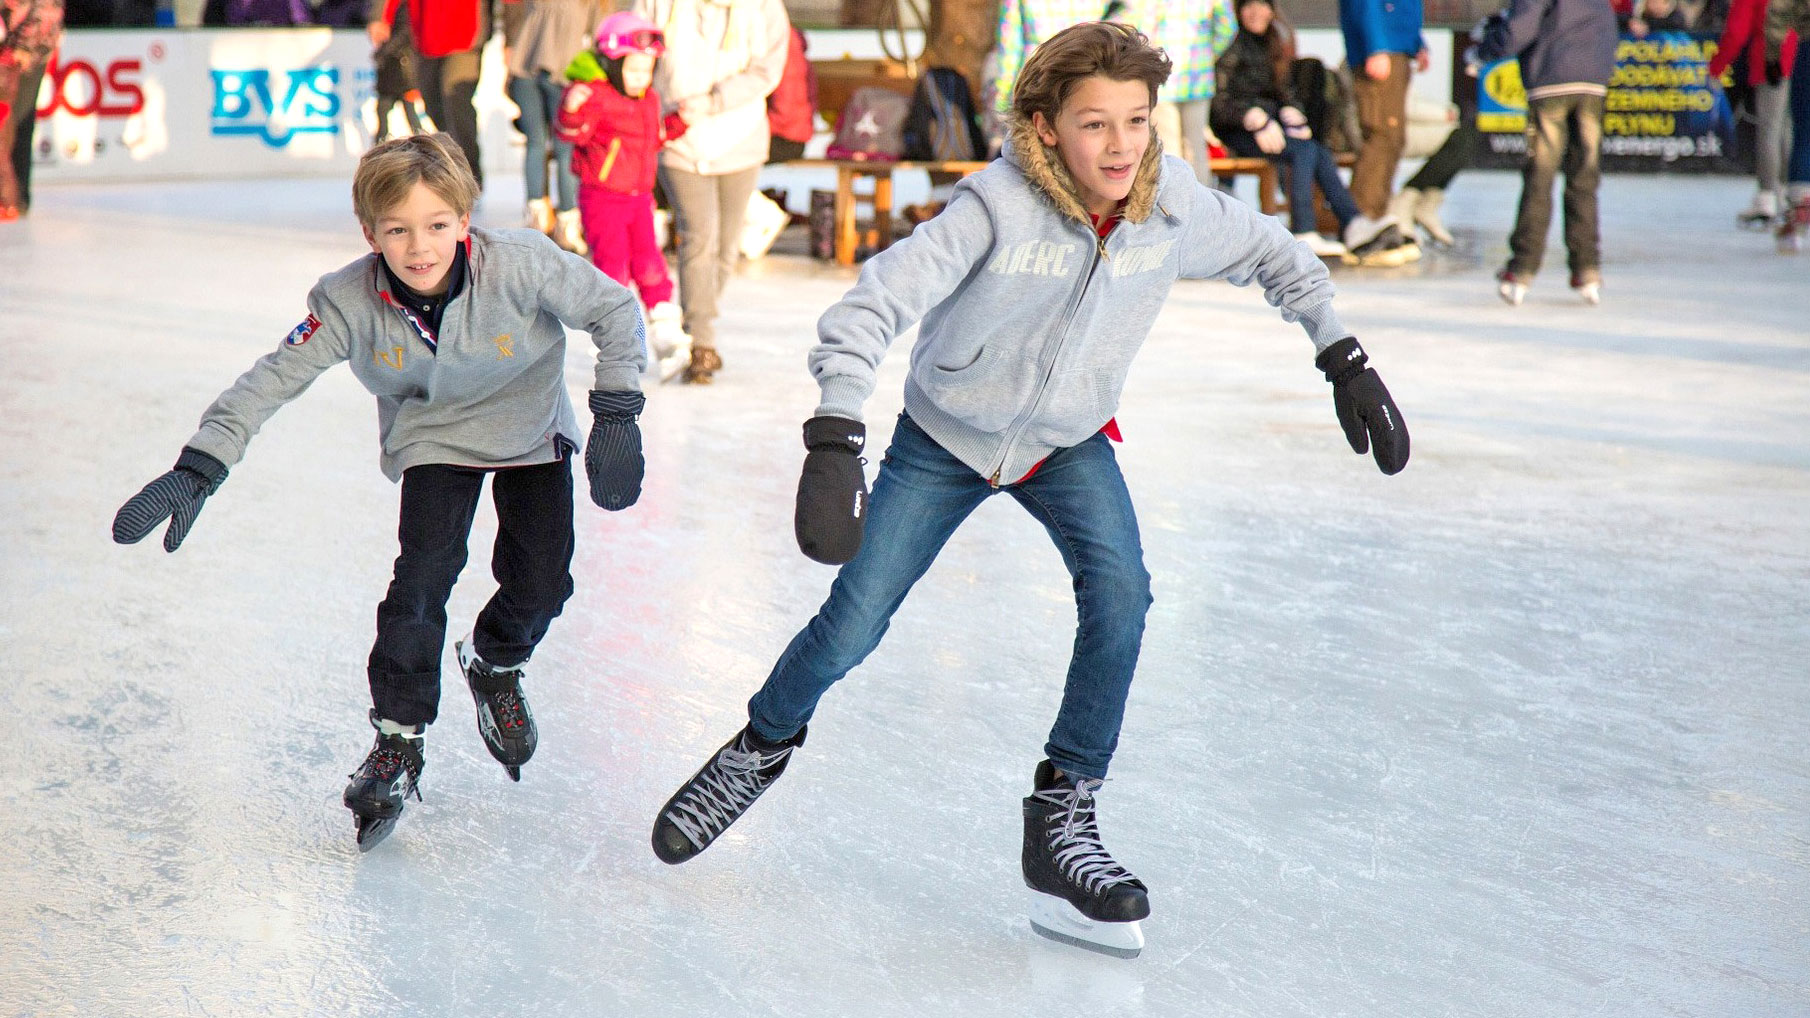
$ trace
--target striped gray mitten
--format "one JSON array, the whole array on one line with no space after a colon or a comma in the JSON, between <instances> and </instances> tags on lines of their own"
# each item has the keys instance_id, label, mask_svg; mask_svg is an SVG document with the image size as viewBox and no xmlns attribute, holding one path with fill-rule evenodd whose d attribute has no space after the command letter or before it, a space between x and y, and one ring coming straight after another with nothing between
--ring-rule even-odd
<instances>
[{"instance_id":1,"label":"striped gray mitten","mask_svg":"<svg viewBox=\"0 0 1810 1018\"><path fill-rule=\"evenodd\" d=\"M166 552L174 552L183 541L209 495L216 491L227 475L229 469L213 456L185 446L174 468L148 484L118 511L112 525L113 540L123 544L138 543L167 518L171 521L162 542Z\"/></svg>"},{"instance_id":2,"label":"striped gray mitten","mask_svg":"<svg viewBox=\"0 0 1810 1018\"><path fill-rule=\"evenodd\" d=\"M646 403L644 395L638 391L612 391L592 390L587 403L595 416L585 452L585 466L593 502L606 510L619 511L635 504L639 497L645 469L641 436L636 419Z\"/></svg>"}]
</instances>

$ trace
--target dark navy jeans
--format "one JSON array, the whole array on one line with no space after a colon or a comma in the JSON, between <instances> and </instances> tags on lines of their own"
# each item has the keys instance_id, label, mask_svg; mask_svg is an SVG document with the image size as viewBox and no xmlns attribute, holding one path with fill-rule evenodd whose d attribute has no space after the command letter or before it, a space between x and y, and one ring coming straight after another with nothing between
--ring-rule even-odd
<instances>
[{"instance_id":1,"label":"dark navy jeans","mask_svg":"<svg viewBox=\"0 0 1810 1018\"><path fill-rule=\"evenodd\" d=\"M796 635L748 706L753 729L764 738L778 740L794 734L811 716L822 694L875 649L910 588L927 570L955 529L982 501L1001 490L1009 494L1047 528L1073 578L1079 619L1062 703L1044 752L1061 770L1080 777L1103 778L1117 742L1151 597L1134 510L1109 441L1102 434L1050 456L1029 480L997 489L935 442L907 416L901 415L874 486L862 547L856 558L842 567L817 615Z\"/></svg>"},{"instance_id":2,"label":"dark navy jeans","mask_svg":"<svg viewBox=\"0 0 1810 1018\"><path fill-rule=\"evenodd\" d=\"M433 723L440 699L440 665L447 623L446 602L467 558L467 543L486 473L490 473L498 526L491 567L499 588L477 617L474 640L476 653L488 663L506 668L526 661L574 590L570 570L574 545L571 457L554 462L493 470L438 464L415 466L403 472L398 529L400 549L387 595L377 610L377 635L368 661L368 680L378 716L405 725Z\"/></svg>"}]
</instances>

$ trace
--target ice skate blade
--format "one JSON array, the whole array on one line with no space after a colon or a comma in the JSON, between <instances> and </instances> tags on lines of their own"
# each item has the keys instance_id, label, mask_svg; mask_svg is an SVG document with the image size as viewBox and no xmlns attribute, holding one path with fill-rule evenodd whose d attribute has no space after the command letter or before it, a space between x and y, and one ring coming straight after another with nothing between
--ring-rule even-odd
<instances>
[{"instance_id":1,"label":"ice skate blade","mask_svg":"<svg viewBox=\"0 0 1810 1018\"><path fill-rule=\"evenodd\" d=\"M1138 958L1144 944L1140 921L1100 922L1086 918L1066 900L1040 892L1032 891L1028 919L1034 932L1050 940L1109 956L1127 959Z\"/></svg>"},{"instance_id":2,"label":"ice skate blade","mask_svg":"<svg viewBox=\"0 0 1810 1018\"><path fill-rule=\"evenodd\" d=\"M356 840L360 853L368 852L388 837L396 825L399 816L383 818L358 817L356 821Z\"/></svg>"}]
</instances>

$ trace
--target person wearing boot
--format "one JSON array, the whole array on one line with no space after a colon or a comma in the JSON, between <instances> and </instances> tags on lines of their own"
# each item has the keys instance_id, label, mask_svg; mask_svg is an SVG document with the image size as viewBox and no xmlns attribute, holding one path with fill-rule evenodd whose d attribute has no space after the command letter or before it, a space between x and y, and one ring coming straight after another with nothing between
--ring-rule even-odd
<instances>
[{"instance_id":1,"label":"person wearing boot","mask_svg":"<svg viewBox=\"0 0 1810 1018\"><path fill-rule=\"evenodd\" d=\"M1352 172L1350 188L1361 214L1345 228L1344 243L1361 258L1374 249L1402 247L1403 261L1418 258L1420 253L1406 229L1389 215L1395 173L1406 145L1408 87L1412 69L1426 72L1431 60L1422 35L1422 0L1339 0L1340 24L1357 104L1362 143Z\"/></svg>"},{"instance_id":2,"label":"person wearing boot","mask_svg":"<svg viewBox=\"0 0 1810 1018\"><path fill-rule=\"evenodd\" d=\"M1620 36L1613 11L1600 0L1512 0L1510 7L1486 19L1480 42L1466 56L1466 63L1478 65L1511 57L1518 58L1528 103L1528 149L1523 168L1523 188L1510 241L1511 258L1497 276L1499 297L1511 305L1521 304L1542 264L1553 212L1552 186L1561 167L1564 172L1564 233L1573 290L1588 304L1600 303L1602 284L1598 197L1600 154L1606 98Z\"/></svg>"},{"instance_id":3,"label":"person wearing boot","mask_svg":"<svg viewBox=\"0 0 1810 1018\"><path fill-rule=\"evenodd\" d=\"M514 27L508 57L508 96L520 110L519 127L526 140L524 160L524 191L527 205L526 224L552 237L561 247L582 256L589 253L577 202L578 182L573 170L571 145L553 130L566 83L564 72L575 56L589 48L592 31L601 17L598 0L519 0L520 22ZM549 161L557 187L549 191Z\"/></svg>"},{"instance_id":4,"label":"person wearing boot","mask_svg":"<svg viewBox=\"0 0 1810 1018\"><path fill-rule=\"evenodd\" d=\"M595 33L595 47L579 53L564 72L570 84L558 111L558 134L571 149L580 184L578 201L592 260L610 278L637 289L646 311L653 356L650 366L662 381L669 381L690 363L691 344L682 327L680 308L672 302L673 285L654 232L654 193L660 151L667 142L683 135L687 127L677 114L661 115L662 101L651 86L658 60L664 52L663 34L648 21L628 11L606 17Z\"/></svg>"},{"instance_id":5,"label":"person wearing boot","mask_svg":"<svg viewBox=\"0 0 1810 1018\"><path fill-rule=\"evenodd\" d=\"M867 262L855 287L822 316L808 363L820 390L819 404L802 428L806 454L797 492L794 534L808 558L841 566L817 615L792 639L746 707L748 721L660 808L650 837L658 859L678 865L706 850L767 791L799 752L821 697L877 647L904 599L964 520L989 498L1004 492L1045 527L1073 578L1078 624L1059 710L1022 802L1021 876L1031 890L1031 925L1042 934L1120 956L1136 955L1150 906L1147 886L1104 847L1098 824L1099 795L1116 748L1152 598L1134 505L1113 451L1122 383L1177 278L1260 284L1267 301L1306 332L1350 445L1392 475L1408 462L1409 437L1399 409L1334 310L1329 272L1275 220L1202 183L1184 160L1163 155L1150 118L1170 60L1129 25L1092 21L1056 33L1028 58L1016 83L1004 156L957 184L945 210ZM918 325L900 414L869 500L861 457L867 445L862 413L890 345ZM923 768L933 783L945 761Z\"/></svg>"}]
</instances>

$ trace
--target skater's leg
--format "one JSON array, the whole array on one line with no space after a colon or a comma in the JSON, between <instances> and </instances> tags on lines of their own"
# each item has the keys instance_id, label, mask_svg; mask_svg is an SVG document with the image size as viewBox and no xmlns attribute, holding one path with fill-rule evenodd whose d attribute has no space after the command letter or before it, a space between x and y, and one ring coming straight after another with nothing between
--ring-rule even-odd
<instances>
[{"instance_id":1,"label":"skater's leg","mask_svg":"<svg viewBox=\"0 0 1810 1018\"><path fill-rule=\"evenodd\" d=\"M854 559L842 567L817 615L794 637L749 705L750 726L758 736L778 742L794 734L809 720L821 695L875 649L911 586L924 574L956 527L994 490L973 470L942 448L908 417L901 415L874 486L862 546Z\"/></svg>"},{"instance_id":2,"label":"skater's leg","mask_svg":"<svg viewBox=\"0 0 1810 1018\"><path fill-rule=\"evenodd\" d=\"M1404 185L1404 190L1444 190L1458 173L1472 165L1480 135L1475 125L1474 111L1467 110L1461 113L1459 123L1435 152Z\"/></svg>"},{"instance_id":3,"label":"skater's leg","mask_svg":"<svg viewBox=\"0 0 1810 1018\"><path fill-rule=\"evenodd\" d=\"M1540 268L1552 217L1553 184L1565 151L1567 131L1568 96L1532 100L1527 117L1527 151L1523 168L1523 185L1515 225L1510 239L1511 257L1506 269L1522 282L1533 279Z\"/></svg>"},{"instance_id":4,"label":"skater's leg","mask_svg":"<svg viewBox=\"0 0 1810 1018\"><path fill-rule=\"evenodd\" d=\"M1315 158L1313 168L1315 180L1340 226L1341 235L1348 224L1360 214L1357 206L1348 189L1339 175L1336 161L1330 150L1316 140L1310 143L1313 147Z\"/></svg>"},{"instance_id":5,"label":"skater's leg","mask_svg":"<svg viewBox=\"0 0 1810 1018\"><path fill-rule=\"evenodd\" d=\"M622 214L624 207L622 197L599 187L587 187L580 190L579 208L591 260L596 267L612 280L625 286L632 285L627 244L626 224Z\"/></svg>"},{"instance_id":6,"label":"skater's leg","mask_svg":"<svg viewBox=\"0 0 1810 1018\"><path fill-rule=\"evenodd\" d=\"M1291 232L1297 235L1317 232L1316 211L1314 199L1315 169L1317 143L1290 137L1285 139L1285 151L1271 158L1287 171L1287 187L1290 203Z\"/></svg>"},{"instance_id":7,"label":"skater's leg","mask_svg":"<svg viewBox=\"0 0 1810 1018\"><path fill-rule=\"evenodd\" d=\"M444 645L446 621L445 604L468 555L466 544L483 478L482 471L445 465L426 465L407 469L402 480L398 533L400 548L388 593L377 609L376 639L368 663L369 682L378 717L404 725L425 724L435 721L439 697L440 658Z\"/></svg>"},{"instance_id":8,"label":"skater's leg","mask_svg":"<svg viewBox=\"0 0 1810 1018\"><path fill-rule=\"evenodd\" d=\"M506 95L520 110L518 123L525 140L523 172L525 200L531 201L548 198L548 161L553 117L544 105L543 92L535 78L510 75L506 84Z\"/></svg>"},{"instance_id":9,"label":"skater's leg","mask_svg":"<svg viewBox=\"0 0 1810 1018\"><path fill-rule=\"evenodd\" d=\"M673 286L663 254L659 248L654 230L653 215L654 210L651 198L644 196L635 196L626 214L626 245L629 260L628 269L644 305L650 308L672 300Z\"/></svg>"},{"instance_id":10,"label":"skater's leg","mask_svg":"<svg viewBox=\"0 0 1810 1018\"><path fill-rule=\"evenodd\" d=\"M1762 82L1754 87L1754 110L1756 125L1756 153L1755 157L1757 192L1778 196L1782 194L1785 158L1789 148L1789 113L1790 85L1787 81L1772 85Z\"/></svg>"},{"instance_id":11,"label":"skater's leg","mask_svg":"<svg viewBox=\"0 0 1810 1018\"><path fill-rule=\"evenodd\" d=\"M1073 778L1104 778L1116 744L1152 598L1135 512L1109 441L1098 434L1080 445L1053 454L1030 480L1007 490L1047 528L1074 580L1078 623L1062 704L1045 749L1048 759Z\"/></svg>"},{"instance_id":12,"label":"skater's leg","mask_svg":"<svg viewBox=\"0 0 1810 1018\"><path fill-rule=\"evenodd\" d=\"M1568 120L1568 141L1565 154L1564 225L1569 265L1574 287L1583 282L1600 282L1600 234L1598 210L1598 191L1600 180L1600 149L1605 101L1602 96L1575 96L1570 100L1575 104Z\"/></svg>"},{"instance_id":13,"label":"skater's leg","mask_svg":"<svg viewBox=\"0 0 1810 1018\"><path fill-rule=\"evenodd\" d=\"M574 590L570 569L574 546L572 478L569 457L551 463L496 470L491 484L498 519L498 531L493 552L492 571L500 587L480 613L474 630L475 650L485 662L498 668L510 668L524 663Z\"/></svg>"}]
</instances>

